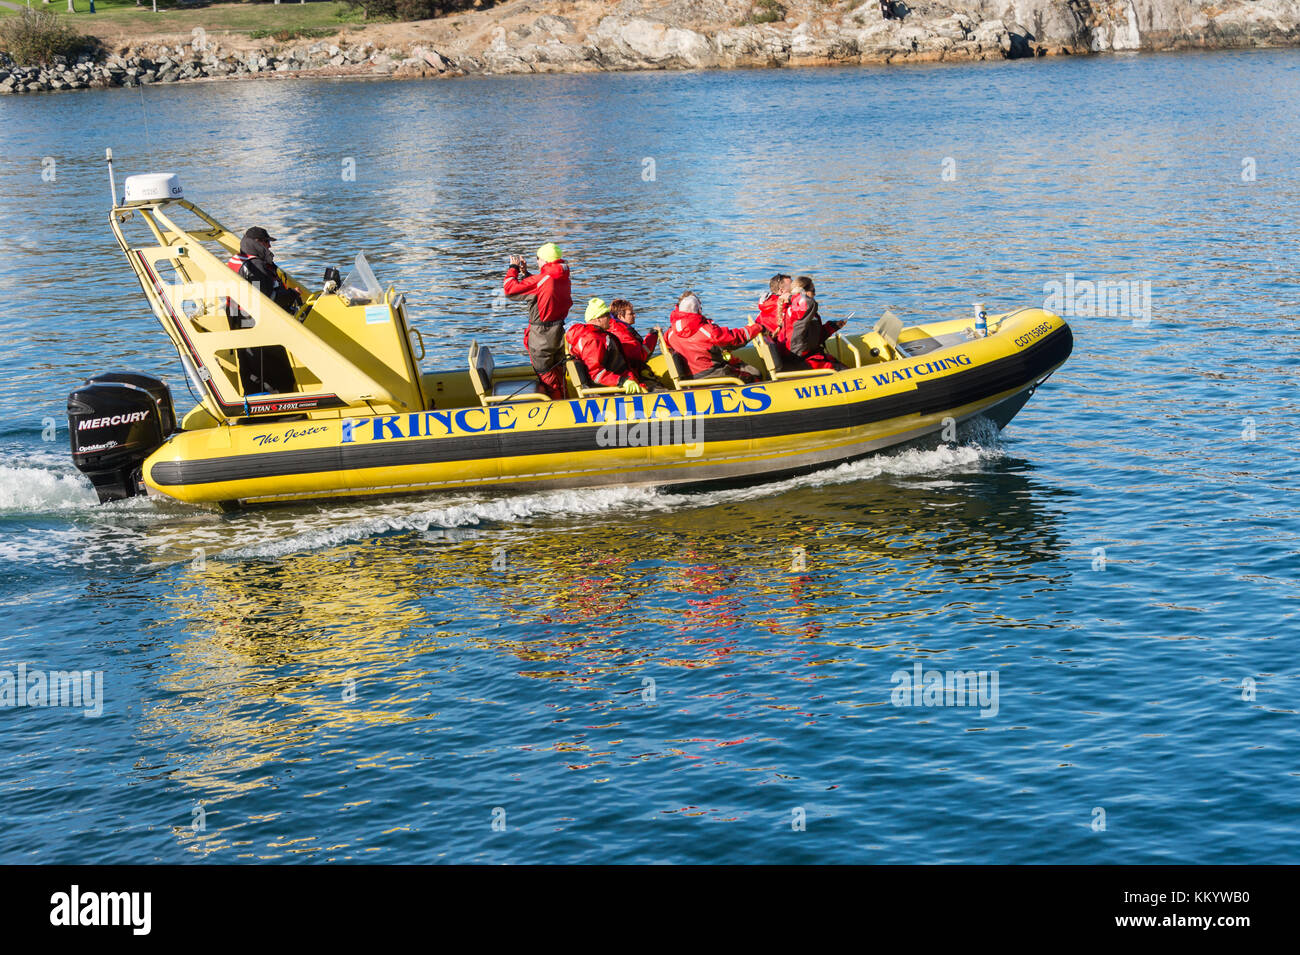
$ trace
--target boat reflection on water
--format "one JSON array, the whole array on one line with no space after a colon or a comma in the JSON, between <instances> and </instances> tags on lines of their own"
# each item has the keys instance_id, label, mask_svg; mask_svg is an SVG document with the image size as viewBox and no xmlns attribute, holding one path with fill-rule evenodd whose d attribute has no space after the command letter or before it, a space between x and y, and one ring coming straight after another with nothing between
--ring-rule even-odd
<instances>
[{"instance_id":1,"label":"boat reflection on water","mask_svg":"<svg viewBox=\"0 0 1300 955\"><path fill-rule=\"evenodd\" d=\"M193 639L178 648L176 680L212 679L241 693L288 694L311 678L294 664L310 663L335 686L348 670L357 679L376 677L440 647L459 646L510 653L526 675L585 680L641 663L707 667L738 647L761 653L763 635L789 635L836 645L876 648L900 645L899 621L928 616L952 602L1006 586L1053 590L1060 570L1044 568L1060 551L1055 515L1018 462L1003 458L997 468L935 479L872 481L794 489L768 497L750 491L716 492L705 507L664 495L657 508L620 520L610 513L578 524L562 517L521 526L413 531L349 542L272 561L220 558L181 566L176 607ZM265 682L240 679L242 668L277 674Z\"/></svg>"},{"instance_id":2,"label":"boat reflection on water","mask_svg":"<svg viewBox=\"0 0 1300 955\"><path fill-rule=\"evenodd\" d=\"M947 627L948 614L978 612L990 629L1026 623L999 615L1015 604L1004 593L1047 595L1063 586L1057 516L1023 462L1003 456L993 465L941 476L892 477L818 486L805 482L775 494L749 490L714 492L703 501L659 495L622 520L615 511L583 519L535 516L529 523L404 530L399 522L387 532L269 559L231 557L175 565L174 629L182 633L142 730L148 735L193 740L170 774L207 806L260 787L274 787L283 772L308 773L314 754L353 754L358 769L377 770L414 765L485 744L473 728L451 723L439 710L516 703L595 716L640 705L646 685L665 680L669 668L738 670L723 677L758 673L764 706L784 711L808 706L809 684L842 662L862 667L883 652L907 659L971 644L971 634ZM205 836L178 826L177 837L199 852L226 851L239 833L213 825ZM574 749L559 726L560 740L492 739L491 749ZM539 695L521 687L519 677L556 684ZM723 693L716 681L696 681L689 694ZM870 705L889 698L873 686L857 704ZM391 750L394 724L403 724L404 751Z\"/></svg>"},{"instance_id":3,"label":"boat reflection on water","mask_svg":"<svg viewBox=\"0 0 1300 955\"><path fill-rule=\"evenodd\" d=\"M601 526L596 532L568 531L460 546L458 557L442 570L455 588L480 588L487 563L505 551L508 566L478 596L505 625L470 636L480 647L509 650L524 661L549 664L529 674L589 680L639 661L678 666L712 666L734 651L763 655L773 645L763 637L790 636L828 645L877 649L912 646L902 622L927 619L951 604L1008 586L1046 593L1060 588L1060 567L1046 567L1061 551L1054 513L1039 502L1043 490L1015 469L963 474L959 480L861 483L791 491L772 497L740 497L702 509L683 508L624 526Z\"/></svg>"}]
</instances>

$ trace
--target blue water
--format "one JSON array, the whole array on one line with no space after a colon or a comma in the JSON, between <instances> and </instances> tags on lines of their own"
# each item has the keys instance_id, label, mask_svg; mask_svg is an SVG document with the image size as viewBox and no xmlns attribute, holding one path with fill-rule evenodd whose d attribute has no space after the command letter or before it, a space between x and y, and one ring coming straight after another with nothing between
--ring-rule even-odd
<instances>
[{"instance_id":1,"label":"blue water","mask_svg":"<svg viewBox=\"0 0 1300 955\"><path fill-rule=\"evenodd\" d=\"M243 82L0 99L0 597L0 667L101 672L103 715L51 707L0 708L0 862L1298 862L1300 519L1296 489L1300 57L1282 51L1095 58L955 66L499 78L444 82ZM104 147L114 147L119 173L176 171L193 199L231 225L267 225L285 265L307 279L364 249L382 278L407 291L435 367L462 363L470 337L516 353L523 315L495 293L505 256L556 238L574 266L576 297L625 295L657 323L683 287L697 287L714 316L738 324L774 269L814 274L826 315L870 322L886 307L911 321L1040 304L1053 281L1149 281L1149 318L1074 308L1075 354L1000 437L984 428L776 486L678 496L624 489L494 497L470 494L232 514L138 500L101 508L66 458L65 396L82 375L118 367L163 374L188 408L183 376L107 230ZM897 670L976 671L998 678L996 707L894 705Z\"/></svg>"}]
</instances>

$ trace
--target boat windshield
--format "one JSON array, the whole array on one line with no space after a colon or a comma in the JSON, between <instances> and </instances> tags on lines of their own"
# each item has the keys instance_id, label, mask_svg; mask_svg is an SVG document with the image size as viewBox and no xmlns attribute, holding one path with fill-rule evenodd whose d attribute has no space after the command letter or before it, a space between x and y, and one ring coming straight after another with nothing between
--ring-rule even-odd
<instances>
[{"instance_id":1,"label":"boat windshield","mask_svg":"<svg viewBox=\"0 0 1300 955\"><path fill-rule=\"evenodd\" d=\"M382 302L384 297L383 290L363 253L357 253L352 270L345 276L338 293L352 305L375 303Z\"/></svg>"}]
</instances>

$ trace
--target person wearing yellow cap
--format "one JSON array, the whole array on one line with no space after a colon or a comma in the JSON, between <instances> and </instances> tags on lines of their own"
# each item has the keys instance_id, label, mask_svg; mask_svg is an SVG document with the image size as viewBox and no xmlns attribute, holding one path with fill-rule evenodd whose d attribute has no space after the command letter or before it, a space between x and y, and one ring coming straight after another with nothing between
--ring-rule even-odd
<instances>
[{"instance_id":1,"label":"person wearing yellow cap","mask_svg":"<svg viewBox=\"0 0 1300 955\"><path fill-rule=\"evenodd\" d=\"M610 306L599 298L591 298L585 310L585 324L571 326L564 335L576 363L581 363L592 383L601 387L621 387L627 394L638 394L658 389L657 385L643 382L628 364L619 341L610 331Z\"/></svg>"},{"instance_id":2,"label":"person wearing yellow cap","mask_svg":"<svg viewBox=\"0 0 1300 955\"><path fill-rule=\"evenodd\" d=\"M570 273L559 246L549 241L537 250L537 273L530 276L523 256L512 255L504 282L504 292L508 297L527 300L529 308L528 326L524 340L532 365L545 391L551 398L559 400L565 398L562 367L564 360L563 344L565 319L572 305Z\"/></svg>"}]
</instances>

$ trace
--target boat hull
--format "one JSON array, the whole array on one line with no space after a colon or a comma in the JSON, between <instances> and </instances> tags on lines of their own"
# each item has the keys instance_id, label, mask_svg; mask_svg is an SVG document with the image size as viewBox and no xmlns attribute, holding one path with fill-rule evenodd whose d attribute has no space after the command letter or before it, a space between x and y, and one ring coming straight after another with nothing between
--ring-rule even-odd
<instances>
[{"instance_id":1,"label":"boat hull","mask_svg":"<svg viewBox=\"0 0 1300 955\"><path fill-rule=\"evenodd\" d=\"M1030 308L1003 319L996 334L918 355L817 377L708 389L378 415L203 428L175 435L145 462L143 476L151 492L191 503L252 504L446 490L530 490L610 485L686 486L753 482L841 463L943 430L948 424L983 415L1004 427L1043 380L1069 357L1073 340L1068 324L1052 313Z\"/></svg>"}]
</instances>

